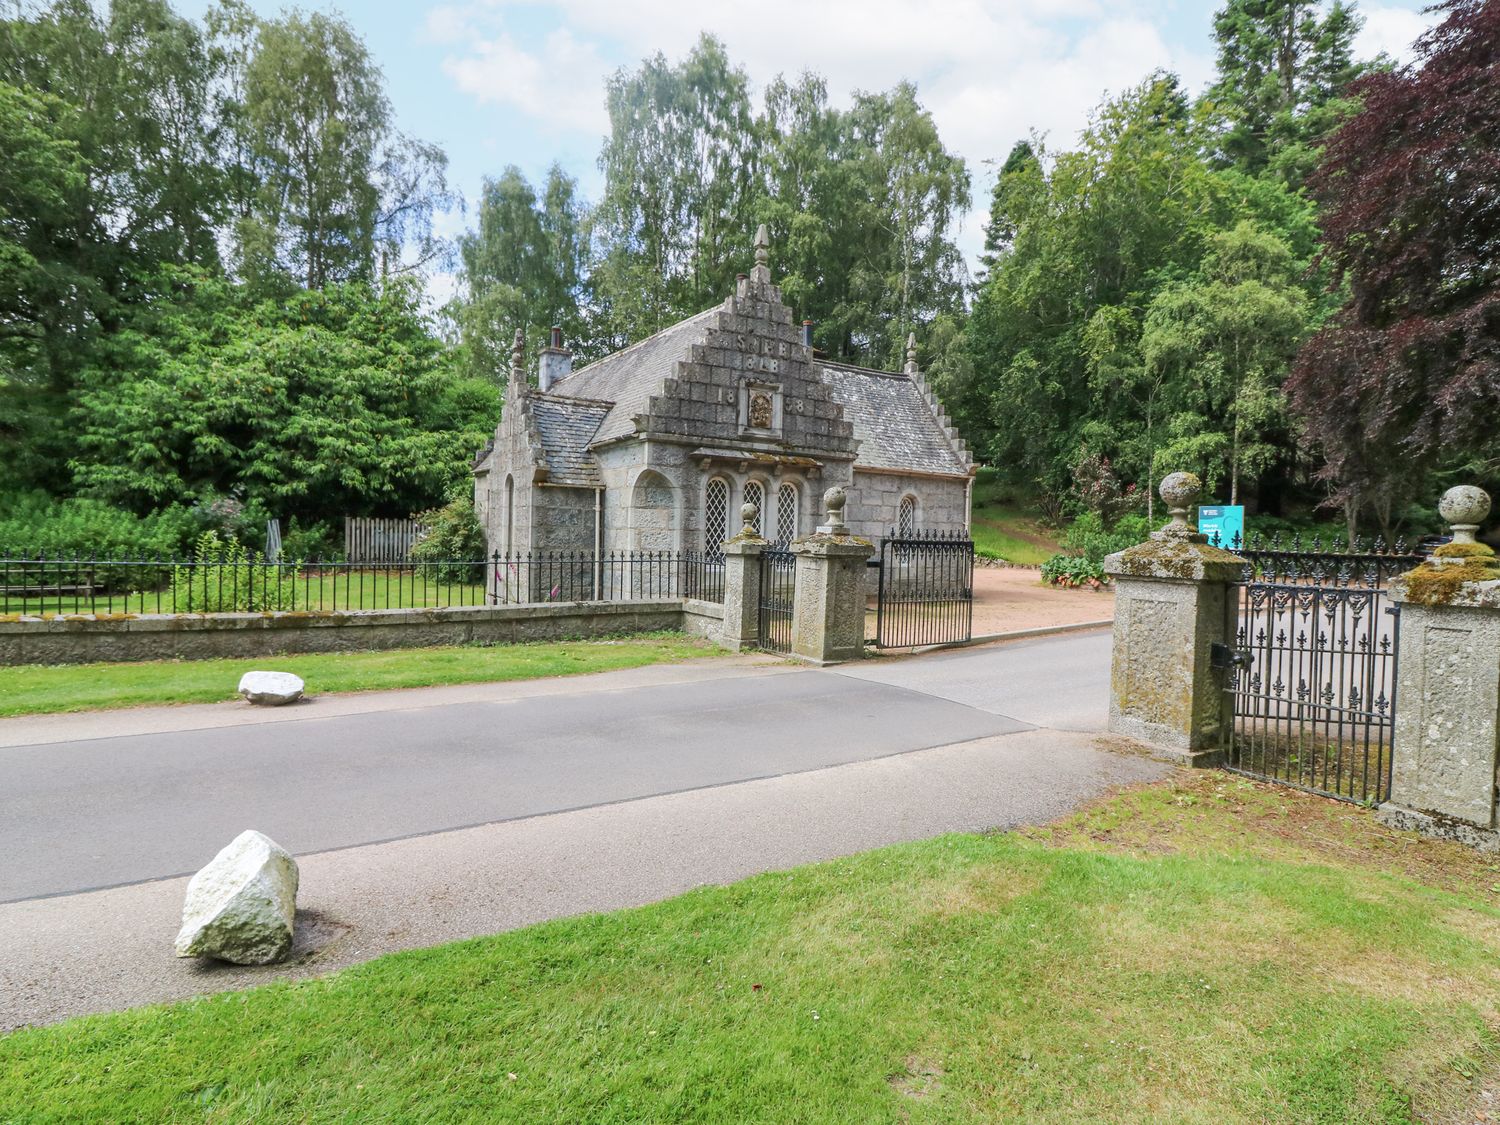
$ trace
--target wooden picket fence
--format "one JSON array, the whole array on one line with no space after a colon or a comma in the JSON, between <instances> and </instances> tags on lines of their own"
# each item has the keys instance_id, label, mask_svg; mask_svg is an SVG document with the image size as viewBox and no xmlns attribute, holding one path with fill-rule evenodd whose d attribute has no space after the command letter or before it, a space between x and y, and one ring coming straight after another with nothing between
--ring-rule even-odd
<instances>
[{"instance_id":1,"label":"wooden picket fence","mask_svg":"<svg viewBox=\"0 0 1500 1125\"><path fill-rule=\"evenodd\" d=\"M345 555L349 563L390 563L403 562L409 559L411 548L427 530L425 526L413 519L387 519L363 517L345 517Z\"/></svg>"}]
</instances>

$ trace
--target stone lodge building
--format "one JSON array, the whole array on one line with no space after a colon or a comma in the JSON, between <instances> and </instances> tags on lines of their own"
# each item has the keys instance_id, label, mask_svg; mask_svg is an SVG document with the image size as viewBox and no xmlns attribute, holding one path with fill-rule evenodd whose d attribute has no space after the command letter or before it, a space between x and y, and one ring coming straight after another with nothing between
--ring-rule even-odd
<instances>
[{"instance_id":1,"label":"stone lodge building","mask_svg":"<svg viewBox=\"0 0 1500 1125\"><path fill-rule=\"evenodd\" d=\"M741 504L756 504L760 534L773 541L790 541L814 530L824 490L841 483L849 491L847 521L853 532L877 542L892 530L955 531L968 527L973 458L917 369L913 338L903 373L880 372L814 357L808 326L800 332L770 275L764 226L756 238L756 266L725 302L574 372L557 330L540 357L537 386L529 385L522 367L519 332L500 424L474 466L475 506L492 552L668 550L714 554L739 529Z\"/></svg>"}]
</instances>

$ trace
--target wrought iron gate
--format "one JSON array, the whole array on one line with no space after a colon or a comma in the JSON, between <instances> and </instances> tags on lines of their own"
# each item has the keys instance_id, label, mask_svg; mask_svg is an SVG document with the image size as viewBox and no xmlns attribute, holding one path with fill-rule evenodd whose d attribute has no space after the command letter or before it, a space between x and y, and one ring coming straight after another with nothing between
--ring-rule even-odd
<instances>
[{"instance_id":1,"label":"wrought iron gate","mask_svg":"<svg viewBox=\"0 0 1500 1125\"><path fill-rule=\"evenodd\" d=\"M761 553L759 608L758 645L762 650L788 654L791 649L796 556L789 550L779 547L769 547Z\"/></svg>"},{"instance_id":2,"label":"wrought iron gate","mask_svg":"<svg viewBox=\"0 0 1500 1125\"><path fill-rule=\"evenodd\" d=\"M1378 803L1389 796L1396 701L1395 685L1399 616L1385 594L1389 579L1421 561L1422 555L1407 554L1402 543L1389 550L1382 545L1348 552L1324 552L1316 542L1310 551L1297 542L1235 549L1250 562L1244 580L1238 584L1234 652L1218 654L1228 666L1226 684L1233 715L1224 739L1226 768L1350 801Z\"/></svg>"},{"instance_id":3,"label":"wrought iron gate","mask_svg":"<svg viewBox=\"0 0 1500 1125\"><path fill-rule=\"evenodd\" d=\"M899 536L894 533L881 544L875 642L881 648L901 648L965 642L972 636L974 544L965 532L918 532Z\"/></svg>"}]
</instances>

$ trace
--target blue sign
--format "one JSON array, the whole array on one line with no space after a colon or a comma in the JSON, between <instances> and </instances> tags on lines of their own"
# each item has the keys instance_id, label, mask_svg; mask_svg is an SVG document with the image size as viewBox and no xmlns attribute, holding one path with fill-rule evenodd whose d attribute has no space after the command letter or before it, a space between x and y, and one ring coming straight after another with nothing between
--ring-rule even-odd
<instances>
[{"instance_id":1,"label":"blue sign","mask_svg":"<svg viewBox=\"0 0 1500 1125\"><path fill-rule=\"evenodd\" d=\"M1230 550L1244 541L1244 507L1240 505L1201 505L1198 510L1198 530L1208 537L1209 542Z\"/></svg>"}]
</instances>

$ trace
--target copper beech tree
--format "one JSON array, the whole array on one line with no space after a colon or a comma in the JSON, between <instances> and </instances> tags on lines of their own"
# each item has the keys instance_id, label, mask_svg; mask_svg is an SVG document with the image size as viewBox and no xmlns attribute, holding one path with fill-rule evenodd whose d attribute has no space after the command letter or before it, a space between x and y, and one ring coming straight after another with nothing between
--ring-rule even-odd
<instances>
[{"instance_id":1,"label":"copper beech tree","mask_svg":"<svg viewBox=\"0 0 1500 1125\"><path fill-rule=\"evenodd\" d=\"M1448 0L1441 23L1417 41L1418 59L1403 69L1370 74L1354 86L1363 108L1333 135L1310 187L1323 206L1323 255L1348 299L1301 351L1287 386L1290 401L1328 462L1323 472L1352 527L1358 512L1369 509L1385 531L1429 471L1469 466L1491 476L1500 459L1500 207L1500 1Z\"/></svg>"}]
</instances>

